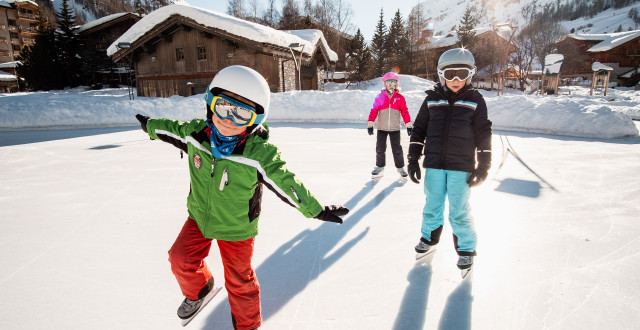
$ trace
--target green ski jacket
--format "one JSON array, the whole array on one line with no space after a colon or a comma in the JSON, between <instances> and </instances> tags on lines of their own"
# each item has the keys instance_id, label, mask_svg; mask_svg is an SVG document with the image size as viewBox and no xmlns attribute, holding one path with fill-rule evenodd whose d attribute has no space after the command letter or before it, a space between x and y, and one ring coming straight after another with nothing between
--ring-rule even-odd
<instances>
[{"instance_id":1,"label":"green ski jacket","mask_svg":"<svg viewBox=\"0 0 640 330\"><path fill-rule=\"evenodd\" d=\"M190 192L187 199L187 205L189 216L196 221L205 238L229 241L242 241L257 235L262 198L262 189L263 185L273 191L279 198L297 209L307 218L317 216L322 210L322 206L311 193L294 174L287 169L286 164L280 157L280 152L275 145L268 143L268 128L265 124L252 128L251 133L243 143L237 145L230 156L216 159L212 156L209 137L210 131L204 119L197 119L187 122L165 119L148 119L147 128L149 136L172 144L188 154L190 181Z\"/></svg>"}]
</instances>

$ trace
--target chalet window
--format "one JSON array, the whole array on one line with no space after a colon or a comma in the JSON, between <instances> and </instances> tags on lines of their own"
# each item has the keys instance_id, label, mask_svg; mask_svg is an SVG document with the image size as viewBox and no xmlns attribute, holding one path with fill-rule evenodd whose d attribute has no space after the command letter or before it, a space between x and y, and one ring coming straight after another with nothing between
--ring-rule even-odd
<instances>
[{"instance_id":1,"label":"chalet window","mask_svg":"<svg viewBox=\"0 0 640 330\"><path fill-rule=\"evenodd\" d=\"M184 49L182 48L176 48L176 61L179 62L184 61Z\"/></svg>"},{"instance_id":2,"label":"chalet window","mask_svg":"<svg viewBox=\"0 0 640 330\"><path fill-rule=\"evenodd\" d=\"M197 47L198 60L201 61L203 61L207 59L206 52L206 47L204 46L199 46L201 47Z\"/></svg>"},{"instance_id":3,"label":"chalet window","mask_svg":"<svg viewBox=\"0 0 640 330\"><path fill-rule=\"evenodd\" d=\"M8 20L8 25L11 26L15 26L17 25L15 20Z\"/></svg>"},{"instance_id":4,"label":"chalet window","mask_svg":"<svg viewBox=\"0 0 640 330\"><path fill-rule=\"evenodd\" d=\"M10 33L10 37L16 39L20 38L19 37L17 33L11 32Z\"/></svg>"}]
</instances>

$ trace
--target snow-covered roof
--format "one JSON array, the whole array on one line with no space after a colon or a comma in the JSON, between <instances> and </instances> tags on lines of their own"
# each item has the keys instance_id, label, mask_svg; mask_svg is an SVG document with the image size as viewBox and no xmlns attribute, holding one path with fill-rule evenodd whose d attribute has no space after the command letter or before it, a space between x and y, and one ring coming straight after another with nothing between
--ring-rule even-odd
<instances>
[{"instance_id":1,"label":"snow-covered roof","mask_svg":"<svg viewBox=\"0 0 640 330\"><path fill-rule=\"evenodd\" d=\"M8 73L0 72L0 81L17 81L17 80L16 76Z\"/></svg>"},{"instance_id":2,"label":"snow-covered roof","mask_svg":"<svg viewBox=\"0 0 640 330\"><path fill-rule=\"evenodd\" d=\"M108 15L85 24L80 26L76 31L79 33L90 29L100 25L117 19L126 15L132 14L133 13L126 12L122 12L124 13L119 13Z\"/></svg>"},{"instance_id":3,"label":"snow-covered roof","mask_svg":"<svg viewBox=\"0 0 640 330\"><path fill-rule=\"evenodd\" d=\"M313 29L305 29L303 30L286 30L281 32L286 32L294 35L303 39L307 41L313 45L315 45L319 42L321 42L328 53L327 55L330 60L334 62L338 60L338 54L331 50L321 30Z\"/></svg>"},{"instance_id":4,"label":"snow-covered roof","mask_svg":"<svg viewBox=\"0 0 640 330\"><path fill-rule=\"evenodd\" d=\"M595 62L593 63L592 64L592 71L598 71L602 70L611 71L614 69L610 67L599 62Z\"/></svg>"},{"instance_id":5,"label":"snow-covered roof","mask_svg":"<svg viewBox=\"0 0 640 330\"><path fill-rule=\"evenodd\" d=\"M225 31L227 33L257 42L286 49L292 43L305 44L303 54L310 56L314 53L316 44L297 35L278 30L262 25L244 20L214 11L181 4L175 4L159 8L144 17L135 24L120 37L111 44L107 50L107 55L111 56L120 50L115 46L122 42L134 43L155 27L168 19L174 15L179 15L191 19L199 24ZM334 52L327 47L331 61L337 61L337 56ZM321 38L324 46L326 41L322 35ZM306 36L310 37L313 33L310 33ZM318 38L314 33L313 38Z\"/></svg>"},{"instance_id":6,"label":"snow-covered roof","mask_svg":"<svg viewBox=\"0 0 640 330\"><path fill-rule=\"evenodd\" d=\"M457 31L450 31L446 36L440 35L433 36L428 48L438 48L454 46L458 43L458 36ZM497 35L508 41L512 30L507 31L502 28L494 30L493 28L489 27L482 27L480 28L472 29L471 31L475 32L475 36L479 36L492 31L496 31Z\"/></svg>"},{"instance_id":7,"label":"snow-covered roof","mask_svg":"<svg viewBox=\"0 0 640 330\"><path fill-rule=\"evenodd\" d=\"M11 8L12 8L10 4L8 2L1 0L0 1L0 7Z\"/></svg>"},{"instance_id":8,"label":"snow-covered roof","mask_svg":"<svg viewBox=\"0 0 640 330\"><path fill-rule=\"evenodd\" d=\"M543 72L546 75L551 75L560 73L560 69L564 59L564 56L561 54L550 54L545 57L545 63L544 67Z\"/></svg>"},{"instance_id":9,"label":"snow-covered roof","mask_svg":"<svg viewBox=\"0 0 640 330\"><path fill-rule=\"evenodd\" d=\"M631 78L634 74L639 73L640 73L640 66L637 66L639 67L630 70L620 75L618 75L618 78L623 78L627 79ZM639 83L640 85L640 82Z\"/></svg>"},{"instance_id":10,"label":"snow-covered roof","mask_svg":"<svg viewBox=\"0 0 640 330\"><path fill-rule=\"evenodd\" d=\"M10 4L13 3L19 4L17 3L28 3L33 5L37 7L39 7L37 3L35 1L27 0L5 0L5 1Z\"/></svg>"},{"instance_id":11,"label":"snow-covered roof","mask_svg":"<svg viewBox=\"0 0 640 330\"><path fill-rule=\"evenodd\" d=\"M12 69L16 68L17 64L22 63L19 61L10 61L12 62L8 62L0 63L0 69L3 69L8 68Z\"/></svg>"},{"instance_id":12,"label":"snow-covered roof","mask_svg":"<svg viewBox=\"0 0 640 330\"><path fill-rule=\"evenodd\" d=\"M621 32L617 33L605 34L583 34L579 33L573 34L568 34L560 38L559 42L568 38L572 38L577 40L594 41L601 41L587 50L587 52L598 52L607 51L619 46L636 38L640 37L640 30L635 30L633 31Z\"/></svg>"}]
</instances>

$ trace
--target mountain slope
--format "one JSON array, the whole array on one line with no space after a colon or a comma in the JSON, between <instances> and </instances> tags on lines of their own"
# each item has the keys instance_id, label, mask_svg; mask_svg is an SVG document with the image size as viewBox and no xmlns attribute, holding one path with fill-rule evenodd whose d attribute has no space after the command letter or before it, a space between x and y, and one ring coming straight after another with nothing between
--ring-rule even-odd
<instances>
[{"instance_id":1,"label":"mountain slope","mask_svg":"<svg viewBox=\"0 0 640 330\"><path fill-rule=\"evenodd\" d=\"M433 30L435 35L447 34L450 30L454 30L459 23L467 7L475 7L474 14L478 21L475 27L490 27L496 23L511 23L516 26L522 27L526 25L532 15L536 13L548 20L555 20L549 12L553 13L556 5L560 3L562 10L572 12L571 16L578 17L580 10L576 0L495 0L491 1L483 0L458 0L456 5L452 7L450 2L442 2L424 1L415 6L416 11L420 6L424 18L433 23ZM588 33L612 33L619 29L622 31L635 30L640 28L627 13L634 8L640 12L640 1L629 0L630 5L617 9L611 7L592 16L587 15L573 20L556 20L569 31Z\"/></svg>"}]
</instances>

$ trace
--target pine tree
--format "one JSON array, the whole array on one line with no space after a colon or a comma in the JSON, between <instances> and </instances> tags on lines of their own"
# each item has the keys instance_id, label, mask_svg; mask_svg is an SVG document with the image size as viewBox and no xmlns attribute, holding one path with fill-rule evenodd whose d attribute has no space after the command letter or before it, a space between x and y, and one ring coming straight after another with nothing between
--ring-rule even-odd
<instances>
[{"instance_id":1,"label":"pine tree","mask_svg":"<svg viewBox=\"0 0 640 330\"><path fill-rule=\"evenodd\" d=\"M384 22L384 16L383 9L381 8L379 21L376 27L376 30L372 39L371 47L371 51L374 63L373 74L375 76L382 76L387 70L387 47L386 43L387 39L387 28Z\"/></svg>"},{"instance_id":2,"label":"pine tree","mask_svg":"<svg viewBox=\"0 0 640 330\"><path fill-rule=\"evenodd\" d=\"M402 70L409 71L410 62L411 46L409 39L407 30L404 25L400 10L398 10L393 18L389 32L387 36L386 45L388 56L388 67L398 67Z\"/></svg>"},{"instance_id":3,"label":"pine tree","mask_svg":"<svg viewBox=\"0 0 640 330\"><path fill-rule=\"evenodd\" d=\"M372 60L371 53L359 28L350 44L348 55L346 62L346 67L349 74L349 78L351 82L355 82L357 83L368 80L372 78Z\"/></svg>"},{"instance_id":4,"label":"pine tree","mask_svg":"<svg viewBox=\"0 0 640 330\"><path fill-rule=\"evenodd\" d=\"M55 56L55 41L54 30L49 24L43 16L38 16L37 33L35 37L35 42L32 46L23 48L18 58L20 62L17 66L17 73L19 77L25 81L30 90L49 90L59 88L58 83L59 83L57 67L52 64L52 60Z\"/></svg>"},{"instance_id":5,"label":"pine tree","mask_svg":"<svg viewBox=\"0 0 640 330\"><path fill-rule=\"evenodd\" d=\"M456 31L458 35L458 42L460 47L471 48L473 45L475 38L475 31L474 31L476 19L473 15L473 8L468 5Z\"/></svg>"},{"instance_id":6,"label":"pine tree","mask_svg":"<svg viewBox=\"0 0 640 330\"><path fill-rule=\"evenodd\" d=\"M79 39L73 29L75 22L75 16L72 9L69 8L68 0L63 0L61 11L56 14L58 27L55 32L56 40L56 47L57 55L53 63L60 68L63 74L59 78L64 86L69 86L74 87L80 85L80 73L81 61L78 56L81 46Z\"/></svg>"}]
</instances>

